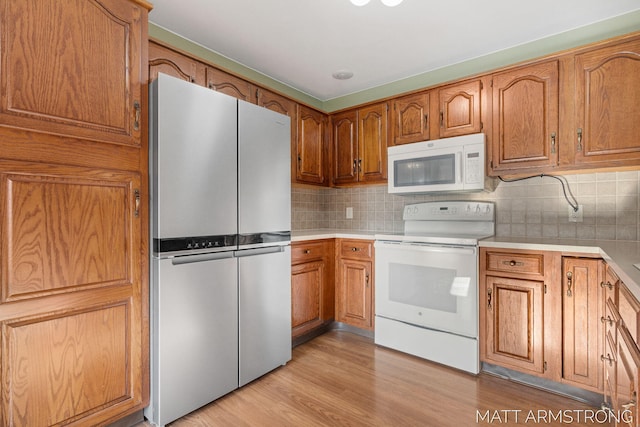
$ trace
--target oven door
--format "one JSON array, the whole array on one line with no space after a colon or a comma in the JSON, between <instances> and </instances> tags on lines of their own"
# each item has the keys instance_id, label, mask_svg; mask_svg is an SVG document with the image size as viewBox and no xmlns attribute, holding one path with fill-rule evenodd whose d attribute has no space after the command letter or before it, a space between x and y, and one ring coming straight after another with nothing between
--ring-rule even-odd
<instances>
[{"instance_id":1,"label":"oven door","mask_svg":"<svg viewBox=\"0 0 640 427\"><path fill-rule=\"evenodd\" d=\"M456 246L398 242L376 241L375 246L375 301L376 315L427 328L474 338L478 337L477 290L478 251L476 246Z\"/></svg>"}]
</instances>

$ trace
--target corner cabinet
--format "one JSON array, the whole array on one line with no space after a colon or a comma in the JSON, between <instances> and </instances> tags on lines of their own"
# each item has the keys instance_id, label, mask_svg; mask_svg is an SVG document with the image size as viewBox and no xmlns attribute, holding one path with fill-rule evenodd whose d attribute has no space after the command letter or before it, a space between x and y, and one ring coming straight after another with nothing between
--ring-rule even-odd
<instances>
[{"instance_id":1,"label":"corner cabinet","mask_svg":"<svg viewBox=\"0 0 640 427\"><path fill-rule=\"evenodd\" d=\"M563 336L563 382L596 392L603 392L603 366L601 358L603 351L603 300L604 290L601 285L604 272L604 265L602 260L596 259L569 257L563 257L562 262L563 287L562 291L563 311L563 320L562 324Z\"/></svg>"},{"instance_id":2,"label":"corner cabinet","mask_svg":"<svg viewBox=\"0 0 640 427\"><path fill-rule=\"evenodd\" d=\"M141 0L70 0L63 2L44 2L37 0L7 0L0 7L1 96L0 117L0 262L3 270L0 279L0 373L3 390L0 400L0 425L106 425L143 409L148 403L148 274L148 241L147 58L147 15L151 5Z\"/></svg>"},{"instance_id":3,"label":"corner cabinet","mask_svg":"<svg viewBox=\"0 0 640 427\"><path fill-rule=\"evenodd\" d=\"M336 255L337 259L336 274L336 321L351 325L362 329L373 330L374 324L374 278L373 269L374 251L373 241L363 240L336 239Z\"/></svg>"}]
</instances>

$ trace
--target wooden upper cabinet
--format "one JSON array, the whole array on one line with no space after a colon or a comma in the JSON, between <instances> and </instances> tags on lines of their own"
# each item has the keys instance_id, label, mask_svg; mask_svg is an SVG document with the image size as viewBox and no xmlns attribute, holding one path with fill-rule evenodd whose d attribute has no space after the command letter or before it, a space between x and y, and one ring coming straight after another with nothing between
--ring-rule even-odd
<instances>
[{"instance_id":1,"label":"wooden upper cabinet","mask_svg":"<svg viewBox=\"0 0 640 427\"><path fill-rule=\"evenodd\" d=\"M358 181L357 163L358 161L358 114L357 110L349 110L332 116L332 132L334 152L334 184L338 185L342 184L355 183Z\"/></svg>"},{"instance_id":2,"label":"wooden upper cabinet","mask_svg":"<svg viewBox=\"0 0 640 427\"><path fill-rule=\"evenodd\" d=\"M482 130L481 111L481 100L482 84L481 80L474 80L451 85L438 89L440 129L439 134L440 138L450 137L480 132Z\"/></svg>"},{"instance_id":3,"label":"wooden upper cabinet","mask_svg":"<svg viewBox=\"0 0 640 427\"><path fill-rule=\"evenodd\" d=\"M491 149L490 172L495 175L502 173L514 171L522 172L527 170L543 168L547 170L558 165L559 123L559 82L558 61L551 61L493 75L493 136Z\"/></svg>"},{"instance_id":4,"label":"wooden upper cabinet","mask_svg":"<svg viewBox=\"0 0 640 427\"><path fill-rule=\"evenodd\" d=\"M0 125L77 138L120 144L139 145L142 131L141 116L147 113L142 111L142 78L146 76L147 33L147 9L142 3L117 0L70 0L62 2L45 2L38 0L8 0L2 3L0 46L3 58L0 64L0 84L2 88L0 111Z\"/></svg>"},{"instance_id":5,"label":"wooden upper cabinet","mask_svg":"<svg viewBox=\"0 0 640 427\"><path fill-rule=\"evenodd\" d=\"M640 158L640 121L637 114L640 102L640 40L636 39L580 54L575 56L576 112L576 123L574 131L574 152L576 165L589 165L595 167L637 165Z\"/></svg>"},{"instance_id":6,"label":"wooden upper cabinet","mask_svg":"<svg viewBox=\"0 0 640 427\"><path fill-rule=\"evenodd\" d=\"M392 119L391 118L393 136L389 141L389 145L398 145L429 140L429 92L421 92L393 100Z\"/></svg>"},{"instance_id":7,"label":"wooden upper cabinet","mask_svg":"<svg viewBox=\"0 0 640 427\"><path fill-rule=\"evenodd\" d=\"M238 77L213 67L206 67L206 77L207 85L210 89L215 90L245 101L255 104L257 100L256 91L256 87L250 83Z\"/></svg>"},{"instance_id":8,"label":"wooden upper cabinet","mask_svg":"<svg viewBox=\"0 0 640 427\"><path fill-rule=\"evenodd\" d=\"M159 72L187 81L203 86L205 86L205 65L198 61L187 56L158 44L151 42L149 44L149 81L155 80Z\"/></svg>"},{"instance_id":9,"label":"wooden upper cabinet","mask_svg":"<svg viewBox=\"0 0 640 427\"><path fill-rule=\"evenodd\" d=\"M385 181L387 177L387 144L388 136L387 111L388 107L387 103L380 103L368 107L362 108L358 111L358 173L360 182L374 182Z\"/></svg>"},{"instance_id":10,"label":"wooden upper cabinet","mask_svg":"<svg viewBox=\"0 0 640 427\"><path fill-rule=\"evenodd\" d=\"M298 105L297 140L292 155L292 160L293 176L296 182L302 183L328 185L328 179L327 168L328 164L327 153L327 116L320 112L304 106Z\"/></svg>"},{"instance_id":11,"label":"wooden upper cabinet","mask_svg":"<svg viewBox=\"0 0 640 427\"><path fill-rule=\"evenodd\" d=\"M387 175L387 155L386 151L389 131L387 122L388 110L387 102L368 106L355 110L350 110L336 114L332 117L333 127L334 167L334 184L338 185L351 184L362 182L385 182Z\"/></svg>"}]
</instances>

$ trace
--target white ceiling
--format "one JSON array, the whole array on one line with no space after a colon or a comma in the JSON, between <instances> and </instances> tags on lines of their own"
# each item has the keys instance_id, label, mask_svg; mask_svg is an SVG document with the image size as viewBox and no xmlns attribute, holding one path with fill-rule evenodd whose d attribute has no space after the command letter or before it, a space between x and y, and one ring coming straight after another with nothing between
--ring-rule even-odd
<instances>
[{"instance_id":1,"label":"white ceiling","mask_svg":"<svg viewBox=\"0 0 640 427\"><path fill-rule=\"evenodd\" d=\"M149 19L155 24L320 100L324 101L378 86L577 28L640 9L640 0L544 0L528 1L506 0L448 0L444 1L406 0L395 8L386 7L378 0L371 0L368 5L358 7L344 0L151 0L154 6ZM342 81L333 78L332 73L341 70L351 70L354 78Z\"/></svg>"}]
</instances>

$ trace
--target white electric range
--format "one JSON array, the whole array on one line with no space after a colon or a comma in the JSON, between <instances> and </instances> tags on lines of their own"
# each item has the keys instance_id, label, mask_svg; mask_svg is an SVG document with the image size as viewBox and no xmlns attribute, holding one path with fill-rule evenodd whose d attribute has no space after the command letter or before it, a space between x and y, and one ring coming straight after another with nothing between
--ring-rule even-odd
<instances>
[{"instance_id":1,"label":"white electric range","mask_svg":"<svg viewBox=\"0 0 640 427\"><path fill-rule=\"evenodd\" d=\"M495 208L492 202L462 201L415 203L405 206L403 216L405 222L403 234L379 234L375 236L375 274L376 280L375 303L375 343L476 374L479 370L478 323L478 240L495 234Z\"/></svg>"}]
</instances>

